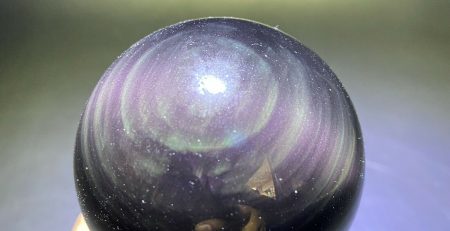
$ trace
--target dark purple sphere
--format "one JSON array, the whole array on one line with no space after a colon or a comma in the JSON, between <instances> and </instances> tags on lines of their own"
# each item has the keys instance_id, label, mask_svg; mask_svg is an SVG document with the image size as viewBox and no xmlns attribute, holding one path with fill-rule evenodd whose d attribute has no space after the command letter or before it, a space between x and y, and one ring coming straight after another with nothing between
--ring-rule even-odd
<instances>
[{"instance_id":1,"label":"dark purple sphere","mask_svg":"<svg viewBox=\"0 0 450 231\"><path fill-rule=\"evenodd\" d=\"M333 230L346 228L357 204L363 179L364 159L360 127L351 102L340 81L320 57L291 37L276 29L252 21L230 18L208 18L179 23L150 34L129 48L106 71L92 93L82 117L77 135L75 154L75 180L83 215L92 231L129 230L193 230L197 223L213 218L222 219L228 224L227 229L238 230L239 221L243 222L238 210L239 206L247 206L257 211L267 230Z\"/></svg>"}]
</instances>

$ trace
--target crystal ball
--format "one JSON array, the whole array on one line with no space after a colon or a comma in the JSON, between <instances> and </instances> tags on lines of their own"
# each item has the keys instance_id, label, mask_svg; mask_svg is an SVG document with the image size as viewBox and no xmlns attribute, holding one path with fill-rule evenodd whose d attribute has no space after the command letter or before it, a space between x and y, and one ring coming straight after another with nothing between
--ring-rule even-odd
<instances>
[{"instance_id":1,"label":"crystal ball","mask_svg":"<svg viewBox=\"0 0 450 231\"><path fill-rule=\"evenodd\" d=\"M196 225L208 219L222 220L222 230L241 230L251 219L242 212L242 208L250 208L259 221L258 230L307 230L346 229L358 203L363 180L364 158L360 127L351 100L338 79L327 64L315 53L290 36L275 28L251 21L232 18L208 18L182 22L159 30L141 39L116 59L103 75L90 96L78 128L74 158L75 183L82 212L91 230L195 230Z\"/></svg>"}]
</instances>

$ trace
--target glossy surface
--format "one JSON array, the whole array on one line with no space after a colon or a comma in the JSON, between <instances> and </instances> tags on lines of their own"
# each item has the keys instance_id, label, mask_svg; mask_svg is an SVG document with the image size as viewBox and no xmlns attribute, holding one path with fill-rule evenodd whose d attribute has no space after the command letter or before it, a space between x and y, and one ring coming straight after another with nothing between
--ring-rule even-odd
<instances>
[{"instance_id":1,"label":"glossy surface","mask_svg":"<svg viewBox=\"0 0 450 231\"><path fill-rule=\"evenodd\" d=\"M358 199L363 176L363 150L359 125L349 97L332 71L316 54L282 32L254 22L234 19L211 18L184 22L158 31L142 39L120 56L105 73L91 95L80 123L75 152L75 170L78 194L84 215L92 230L191 230L197 223L209 218L219 218L232 223L240 219L236 212L239 205L247 205L261 212L261 217L271 230L297 230L315 228L343 228L347 222Z\"/></svg>"}]
</instances>

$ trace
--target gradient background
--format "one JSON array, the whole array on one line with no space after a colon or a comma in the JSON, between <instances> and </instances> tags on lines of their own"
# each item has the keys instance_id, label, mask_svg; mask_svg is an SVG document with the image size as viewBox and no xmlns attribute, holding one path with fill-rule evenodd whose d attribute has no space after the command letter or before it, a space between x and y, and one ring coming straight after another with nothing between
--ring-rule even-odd
<instances>
[{"instance_id":1,"label":"gradient background","mask_svg":"<svg viewBox=\"0 0 450 231\"><path fill-rule=\"evenodd\" d=\"M415 0L349 1L310 0L306 1L267 1L246 0L210 1L163 1L159 2L139 1L70 1L43 0L39 1L0 1L0 230L70 230L79 210L73 181L72 158L77 124L85 103L102 73L118 55L139 39L157 29L186 19L210 16L230 16L247 18L275 26L292 35L319 54L333 69L349 92L358 113L364 136L366 153L366 180L361 202L351 230L448 230L450 226L450 1Z\"/></svg>"}]
</instances>

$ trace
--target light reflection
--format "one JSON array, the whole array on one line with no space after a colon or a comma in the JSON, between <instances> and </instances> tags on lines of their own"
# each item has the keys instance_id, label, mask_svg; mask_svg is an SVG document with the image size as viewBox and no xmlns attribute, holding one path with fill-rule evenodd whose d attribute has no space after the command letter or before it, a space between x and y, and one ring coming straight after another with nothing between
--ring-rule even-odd
<instances>
[{"instance_id":1,"label":"light reflection","mask_svg":"<svg viewBox=\"0 0 450 231\"><path fill-rule=\"evenodd\" d=\"M224 93L226 90L226 86L225 82L213 75L205 75L200 78L199 87L200 94L204 95L206 91L207 93L213 94Z\"/></svg>"}]
</instances>

